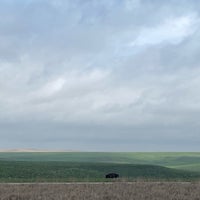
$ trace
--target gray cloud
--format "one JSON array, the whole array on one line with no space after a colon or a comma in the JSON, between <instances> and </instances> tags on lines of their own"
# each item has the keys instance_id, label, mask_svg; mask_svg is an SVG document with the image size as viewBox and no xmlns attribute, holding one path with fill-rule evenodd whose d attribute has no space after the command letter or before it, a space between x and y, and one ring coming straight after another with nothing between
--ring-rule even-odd
<instances>
[{"instance_id":1,"label":"gray cloud","mask_svg":"<svg viewBox=\"0 0 200 200\"><path fill-rule=\"evenodd\" d=\"M94 0L84 1L41 0L33 1L18 1L10 0L0 2L0 124L1 146L5 148L19 147L58 148L89 150L153 151L182 150L192 151L199 150L196 142L200 139L198 133L200 126L198 120L200 113L199 95L200 89L199 48L200 18L199 13L200 7L196 1L182 1L178 2L173 0L164 2L155 0L98 1Z\"/></svg>"}]
</instances>

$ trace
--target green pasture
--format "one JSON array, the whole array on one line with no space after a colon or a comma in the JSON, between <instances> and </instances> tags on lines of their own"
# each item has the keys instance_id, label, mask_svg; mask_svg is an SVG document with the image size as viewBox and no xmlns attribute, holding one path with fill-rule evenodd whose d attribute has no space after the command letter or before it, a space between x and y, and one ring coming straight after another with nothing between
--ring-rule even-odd
<instances>
[{"instance_id":1,"label":"green pasture","mask_svg":"<svg viewBox=\"0 0 200 200\"><path fill-rule=\"evenodd\" d=\"M140 153L129 153L119 152L115 153L97 152L49 152L47 153L0 153L0 182L21 182L64 181L108 181L104 178L106 173L114 172L119 173L122 179L135 180L139 178L145 179L166 180L200 180L200 153L196 152L192 153L185 152L179 153L175 152L165 153L160 152Z\"/></svg>"},{"instance_id":2,"label":"green pasture","mask_svg":"<svg viewBox=\"0 0 200 200\"><path fill-rule=\"evenodd\" d=\"M0 161L0 182L68 182L77 181L79 182L84 181L91 182L112 181L105 178L105 174L113 172L117 173L121 176L119 180L124 180L133 181L138 179L149 180L165 180L174 181L179 180L183 181L200 180L200 173L194 172L190 172L182 170L172 169L164 167L151 165L122 164L100 163L91 163L87 162L83 163L75 162L63 162L47 161L43 162L39 161Z\"/></svg>"},{"instance_id":3,"label":"green pasture","mask_svg":"<svg viewBox=\"0 0 200 200\"><path fill-rule=\"evenodd\" d=\"M155 165L186 170L192 171L196 171L200 172L200 152L148 152L150 153L142 152L115 152L117 153L105 152L51 152L47 153L0 153L0 161L49 161L80 162L101 163L105 163L138 164Z\"/></svg>"}]
</instances>

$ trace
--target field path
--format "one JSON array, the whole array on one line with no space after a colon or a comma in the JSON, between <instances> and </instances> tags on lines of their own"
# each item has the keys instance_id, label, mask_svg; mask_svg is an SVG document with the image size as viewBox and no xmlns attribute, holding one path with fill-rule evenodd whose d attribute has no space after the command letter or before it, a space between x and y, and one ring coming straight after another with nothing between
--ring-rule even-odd
<instances>
[{"instance_id":1,"label":"field path","mask_svg":"<svg viewBox=\"0 0 200 200\"><path fill-rule=\"evenodd\" d=\"M122 184L135 184L139 182L119 182L115 181L117 182L38 182L33 183L29 182L19 183L0 183L0 185L105 185ZM140 181L140 183L143 182L146 184L160 184L164 183L171 184L190 184L193 182L186 182L186 181L184 182L180 181L182 182L166 181L154 181L156 182L150 181Z\"/></svg>"}]
</instances>

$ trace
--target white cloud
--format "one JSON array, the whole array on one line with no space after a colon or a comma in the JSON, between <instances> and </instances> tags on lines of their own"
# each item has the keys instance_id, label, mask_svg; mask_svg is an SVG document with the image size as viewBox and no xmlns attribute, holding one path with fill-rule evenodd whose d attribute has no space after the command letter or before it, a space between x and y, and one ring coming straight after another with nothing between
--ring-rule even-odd
<instances>
[{"instance_id":1,"label":"white cloud","mask_svg":"<svg viewBox=\"0 0 200 200\"><path fill-rule=\"evenodd\" d=\"M58 92L61 91L65 83L65 79L61 78L57 78L56 80L50 81L40 88L38 92L36 92L40 95L38 96L44 97L48 97L54 95Z\"/></svg>"},{"instance_id":2,"label":"white cloud","mask_svg":"<svg viewBox=\"0 0 200 200\"><path fill-rule=\"evenodd\" d=\"M177 44L179 43L187 37L194 33L197 29L199 25L199 20L196 15L191 15L189 16L185 16L173 18L168 18L163 22L161 22L161 24L154 27L147 28L145 27L140 31L139 35L136 39L136 40L130 43L130 46L154 45L161 43L166 43Z\"/></svg>"},{"instance_id":3,"label":"white cloud","mask_svg":"<svg viewBox=\"0 0 200 200\"><path fill-rule=\"evenodd\" d=\"M2 45L0 45L0 125L2 121L15 122L15 126L0 126L0 134L4 131L17 136L17 132L22 133L21 137L33 139L35 135L34 122L43 123L47 131L38 128L38 134L45 134L48 139L48 130L51 134L52 140L60 140L56 134L63 138L78 138L83 134L82 138L110 138L110 142L116 135L118 143L123 138L131 148L133 140L139 141L153 137L158 138L160 142L163 136L170 138L175 134L177 139L182 136L189 138L188 131L195 126L198 131L200 127L198 120L200 107L199 46L200 26L198 12L199 8L193 0L179 4L174 1L142 1L138 0L116 1L73 1L30 1L26 3L22 0L20 4L10 0L9 6L5 1L0 1L0 19L11 19L0 25L0 38ZM71 130L66 127L59 129L61 123L73 126L75 130L71 135ZM17 124L27 124L26 131L19 128ZM54 129L47 128L54 123Z\"/></svg>"}]
</instances>

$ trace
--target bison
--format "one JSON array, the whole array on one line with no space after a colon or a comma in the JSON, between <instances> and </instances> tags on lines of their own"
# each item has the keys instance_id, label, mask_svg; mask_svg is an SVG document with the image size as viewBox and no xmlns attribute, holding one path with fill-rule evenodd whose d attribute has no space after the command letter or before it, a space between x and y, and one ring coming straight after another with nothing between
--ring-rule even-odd
<instances>
[{"instance_id":1,"label":"bison","mask_svg":"<svg viewBox=\"0 0 200 200\"><path fill-rule=\"evenodd\" d=\"M105 177L106 178L118 178L119 176L119 174L115 173L108 173L110 174L106 174Z\"/></svg>"}]
</instances>

